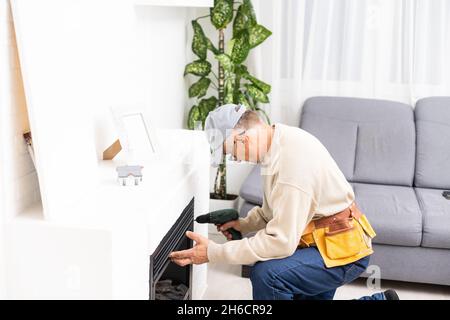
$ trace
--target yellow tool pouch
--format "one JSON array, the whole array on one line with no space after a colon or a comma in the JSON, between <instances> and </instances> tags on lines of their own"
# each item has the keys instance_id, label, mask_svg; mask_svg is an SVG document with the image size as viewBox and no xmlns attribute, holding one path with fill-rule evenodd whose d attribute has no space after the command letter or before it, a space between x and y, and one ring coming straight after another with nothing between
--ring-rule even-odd
<instances>
[{"instance_id":1,"label":"yellow tool pouch","mask_svg":"<svg viewBox=\"0 0 450 320\"><path fill-rule=\"evenodd\" d=\"M367 218L359 210L354 203L349 208L335 215L312 221L305 231L305 233L301 238L300 247L307 247L313 245L317 247L327 267L332 267L345 265L356 261L373 253L371 241L376 235Z\"/></svg>"}]
</instances>

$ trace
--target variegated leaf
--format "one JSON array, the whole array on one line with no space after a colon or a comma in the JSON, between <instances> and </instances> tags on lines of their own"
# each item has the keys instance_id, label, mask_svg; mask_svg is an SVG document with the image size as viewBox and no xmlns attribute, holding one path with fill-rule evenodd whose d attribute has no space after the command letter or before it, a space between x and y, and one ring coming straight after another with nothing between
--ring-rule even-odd
<instances>
[{"instance_id":1,"label":"variegated leaf","mask_svg":"<svg viewBox=\"0 0 450 320\"><path fill-rule=\"evenodd\" d=\"M219 62L225 71L230 71L232 70L234 65L232 61L231 60L230 56L229 56L226 54L218 54L220 55L216 55L216 58Z\"/></svg>"},{"instance_id":2,"label":"variegated leaf","mask_svg":"<svg viewBox=\"0 0 450 320\"><path fill-rule=\"evenodd\" d=\"M228 0L216 0L213 8L211 8L210 12L210 16L211 22L215 27L217 30L225 28L232 19L233 17L233 2Z\"/></svg>"},{"instance_id":3,"label":"variegated leaf","mask_svg":"<svg viewBox=\"0 0 450 320\"><path fill-rule=\"evenodd\" d=\"M245 107L250 108L251 108L250 104L245 95L240 91L239 90L238 97L238 104L244 105Z\"/></svg>"},{"instance_id":4,"label":"variegated leaf","mask_svg":"<svg viewBox=\"0 0 450 320\"><path fill-rule=\"evenodd\" d=\"M192 21L192 25L194 32L194 34L192 44L192 50L201 60L205 60L207 56L207 50L208 46L207 39L200 24L195 20Z\"/></svg>"},{"instance_id":5,"label":"variegated leaf","mask_svg":"<svg viewBox=\"0 0 450 320\"><path fill-rule=\"evenodd\" d=\"M203 122L205 120L210 111L214 110L217 106L217 102L218 102L217 98L215 96L211 96L211 97L203 99L200 101L198 107L199 105L200 112L203 118Z\"/></svg>"},{"instance_id":6,"label":"variegated leaf","mask_svg":"<svg viewBox=\"0 0 450 320\"><path fill-rule=\"evenodd\" d=\"M259 102L264 103L268 103L269 101L269 99L267 95L258 88L255 86L250 84L246 84L245 86L249 95L256 101Z\"/></svg>"},{"instance_id":7,"label":"variegated leaf","mask_svg":"<svg viewBox=\"0 0 450 320\"><path fill-rule=\"evenodd\" d=\"M211 65L208 61L202 60L197 60L193 62L188 64L185 68L184 75L189 74L193 74L199 76L206 76L210 73L211 69Z\"/></svg>"},{"instance_id":8,"label":"variegated leaf","mask_svg":"<svg viewBox=\"0 0 450 320\"><path fill-rule=\"evenodd\" d=\"M230 103L234 103L234 84L235 80L234 75L230 74L228 74L226 79L225 82L225 92L224 103L226 104Z\"/></svg>"},{"instance_id":9,"label":"variegated leaf","mask_svg":"<svg viewBox=\"0 0 450 320\"><path fill-rule=\"evenodd\" d=\"M243 77L248 80L254 85L260 89L264 94L266 94L270 93L271 89L271 86L268 84L262 81L247 73L248 74L244 74Z\"/></svg>"},{"instance_id":10,"label":"variegated leaf","mask_svg":"<svg viewBox=\"0 0 450 320\"><path fill-rule=\"evenodd\" d=\"M194 105L190 110L188 116L187 123L187 127L192 130L193 129L195 128L195 125L197 121L202 121L200 111L197 105Z\"/></svg>"},{"instance_id":11,"label":"variegated leaf","mask_svg":"<svg viewBox=\"0 0 450 320\"><path fill-rule=\"evenodd\" d=\"M191 85L189 89L189 96L190 98L194 97L198 97L199 98L205 96L207 92L210 85L211 81L209 78L203 77L196 82Z\"/></svg>"},{"instance_id":12,"label":"variegated leaf","mask_svg":"<svg viewBox=\"0 0 450 320\"><path fill-rule=\"evenodd\" d=\"M255 25L249 28L249 44L251 48L253 48L257 46L266 40L272 33L272 32L263 26L258 24Z\"/></svg>"},{"instance_id":13,"label":"variegated leaf","mask_svg":"<svg viewBox=\"0 0 450 320\"><path fill-rule=\"evenodd\" d=\"M234 39L234 43L232 51L231 56L232 61L236 64L240 64L245 61L248 55L250 50L249 39L249 35L246 29L240 33L238 37Z\"/></svg>"}]
</instances>

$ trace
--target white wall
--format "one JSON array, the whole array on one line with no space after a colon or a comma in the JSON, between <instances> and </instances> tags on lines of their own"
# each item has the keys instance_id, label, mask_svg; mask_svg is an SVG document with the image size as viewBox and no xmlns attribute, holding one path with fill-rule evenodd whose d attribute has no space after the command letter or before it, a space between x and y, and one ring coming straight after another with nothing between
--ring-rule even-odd
<instances>
[{"instance_id":1,"label":"white wall","mask_svg":"<svg viewBox=\"0 0 450 320\"><path fill-rule=\"evenodd\" d=\"M129 103L144 103L150 111L152 124L159 128L184 128L187 116L187 92L183 73L186 60L188 17L190 9L179 8L144 6L130 6L130 1L121 0L109 5L108 15L107 19L102 17L103 7L92 8L90 1L86 6L85 10L94 10L103 24L104 33L108 32L111 36L94 47L99 57L108 56L107 60L100 63L105 72L102 79L105 83L100 83L100 89L103 93L98 101L96 120L96 144L99 158L102 150L115 140L116 136L108 108L112 105L123 105ZM118 30L117 21L121 21L127 25L127 34L120 34L121 39L132 39L136 43L128 42L128 48L122 44L118 44L114 36ZM111 83L110 77L116 77L116 83ZM130 46L134 46L134 53L130 51ZM128 49L128 53L123 50Z\"/></svg>"},{"instance_id":2,"label":"white wall","mask_svg":"<svg viewBox=\"0 0 450 320\"><path fill-rule=\"evenodd\" d=\"M168 128L176 128L185 127L187 113L186 104L187 92L183 75L186 58L187 41L191 40L187 38L187 29L189 25L188 13L190 9L140 6L135 8L137 21L138 39L141 67L139 77L140 91L151 110L153 121L157 126Z\"/></svg>"}]
</instances>

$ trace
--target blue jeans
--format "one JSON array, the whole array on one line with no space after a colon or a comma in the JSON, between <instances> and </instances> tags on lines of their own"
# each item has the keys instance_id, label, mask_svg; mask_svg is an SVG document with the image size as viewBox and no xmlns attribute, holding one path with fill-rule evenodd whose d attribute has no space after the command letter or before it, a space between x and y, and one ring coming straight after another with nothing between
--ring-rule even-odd
<instances>
[{"instance_id":1,"label":"blue jeans","mask_svg":"<svg viewBox=\"0 0 450 320\"><path fill-rule=\"evenodd\" d=\"M369 256L352 263L342 266L327 268L318 250L314 247L299 249L290 257L257 262L252 268L250 278L253 288L253 299L258 300L289 300L296 299L329 300L333 299L335 292L337 288L358 278L363 271L367 268L370 258ZM378 293L372 296L367 296L360 299L364 300L385 300L384 293Z\"/></svg>"}]
</instances>

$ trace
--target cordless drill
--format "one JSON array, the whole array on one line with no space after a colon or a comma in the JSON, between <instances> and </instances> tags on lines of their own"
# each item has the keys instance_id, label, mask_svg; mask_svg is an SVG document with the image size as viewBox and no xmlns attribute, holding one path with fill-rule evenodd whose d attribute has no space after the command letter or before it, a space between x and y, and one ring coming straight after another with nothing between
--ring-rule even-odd
<instances>
[{"instance_id":1,"label":"cordless drill","mask_svg":"<svg viewBox=\"0 0 450 320\"><path fill-rule=\"evenodd\" d=\"M211 223L216 225L220 225L233 220L238 220L239 216L238 212L234 209L224 209L215 211L199 216L194 220L199 223ZM242 234L238 231L233 228L226 229L231 235L233 240L237 240L242 239Z\"/></svg>"}]
</instances>

